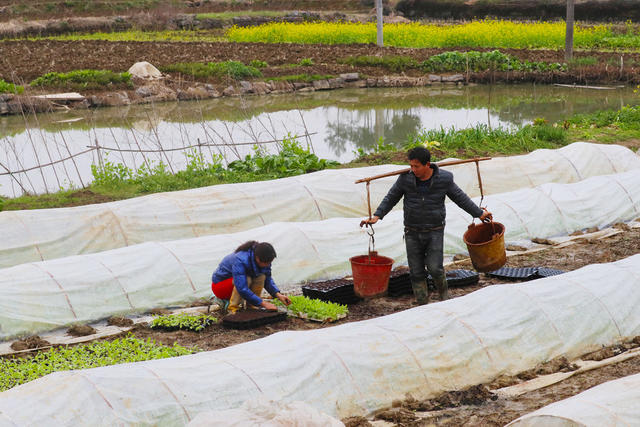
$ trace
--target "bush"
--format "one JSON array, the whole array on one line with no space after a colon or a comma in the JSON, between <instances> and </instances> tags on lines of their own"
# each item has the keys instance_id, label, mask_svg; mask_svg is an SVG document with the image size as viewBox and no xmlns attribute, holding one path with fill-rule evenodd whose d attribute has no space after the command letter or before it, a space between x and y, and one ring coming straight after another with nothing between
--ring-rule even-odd
<instances>
[{"instance_id":1,"label":"bush","mask_svg":"<svg viewBox=\"0 0 640 427\"><path fill-rule=\"evenodd\" d=\"M51 72L37 78L30 83L31 86L42 87L55 87L81 89L102 88L106 86L121 84L131 85L131 75L127 72L117 73L107 70L96 70L86 69L84 70L76 70L66 73Z\"/></svg>"},{"instance_id":2,"label":"bush","mask_svg":"<svg viewBox=\"0 0 640 427\"><path fill-rule=\"evenodd\" d=\"M19 94L23 92L25 87L9 83L2 79L0 79L0 93L14 93Z\"/></svg>"}]
</instances>

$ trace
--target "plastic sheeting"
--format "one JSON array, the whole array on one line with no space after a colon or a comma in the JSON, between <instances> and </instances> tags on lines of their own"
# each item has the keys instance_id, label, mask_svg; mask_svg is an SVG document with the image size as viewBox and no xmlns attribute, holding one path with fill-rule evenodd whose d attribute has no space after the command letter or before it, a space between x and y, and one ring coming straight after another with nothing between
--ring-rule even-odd
<instances>
[{"instance_id":1,"label":"plastic sheeting","mask_svg":"<svg viewBox=\"0 0 640 427\"><path fill-rule=\"evenodd\" d=\"M551 404L524 416L508 424L508 426L519 427L538 427L613 426L640 426L640 373L598 385L570 398Z\"/></svg>"},{"instance_id":2,"label":"plastic sheeting","mask_svg":"<svg viewBox=\"0 0 640 427\"><path fill-rule=\"evenodd\" d=\"M388 316L316 330L280 332L265 338L214 351L174 358L82 370L54 373L0 394L0 426L44 425L112 425L120 423L150 425L184 425L202 412L237 408L247 401L262 397L283 402L302 401L327 414L339 418L367 414L411 393L416 399L429 399L443 392L487 382L500 375L513 375L561 355L571 358L640 334L640 254L611 264L596 264L568 273L522 284L494 285L448 301L421 306Z\"/></svg>"},{"instance_id":3,"label":"plastic sheeting","mask_svg":"<svg viewBox=\"0 0 640 427\"><path fill-rule=\"evenodd\" d=\"M244 403L241 408L217 411L200 412L186 427L345 427L342 422L319 411L304 402L297 402L285 403L263 399L258 399L254 401L249 401Z\"/></svg>"},{"instance_id":4,"label":"plastic sheeting","mask_svg":"<svg viewBox=\"0 0 640 427\"><path fill-rule=\"evenodd\" d=\"M210 274L225 255L247 240L270 241L279 255L273 265L274 279L283 292L295 290L302 281L342 277L351 273L348 258L366 251L368 238L364 230L358 227L359 219L335 218L330 220L301 223L276 223L238 233L217 235L167 242L151 242L100 253L26 264L0 270L0 339L26 333L35 333L75 322L84 322L104 318L110 315L144 311L154 307L185 303L198 297L210 296ZM545 184L539 187L494 195L484 199L497 220L506 226L506 240L515 240L567 235L577 230L640 218L640 169L620 174L595 177L573 184ZM376 248L381 254L396 259L396 265L406 263L402 211L396 211L386 216L376 227ZM446 254L465 253L466 248L461 238L471 220L470 216L452 203L448 203L444 250Z\"/></svg>"},{"instance_id":5,"label":"plastic sheeting","mask_svg":"<svg viewBox=\"0 0 640 427\"><path fill-rule=\"evenodd\" d=\"M365 185L353 183L358 179L400 169L397 164L364 168L331 170L271 181L221 185L170 193L162 193L116 202L70 208L0 212L0 268L24 263L97 252L152 241L164 241L246 230L279 221L313 221L337 217L358 217L366 215L367 209ZM557 150L538 150L526 155L500 158L479 163L485 194L499 193L550 182L565 183L575 182L592 176L624 172L640 168L640 157L623 146L575 143ZM479 195L475 163L447 167L455 174L457 184L471 196ZM397 177L376 180L370 187L373 210L382 199Z\"/></svg>"}]
</instances>

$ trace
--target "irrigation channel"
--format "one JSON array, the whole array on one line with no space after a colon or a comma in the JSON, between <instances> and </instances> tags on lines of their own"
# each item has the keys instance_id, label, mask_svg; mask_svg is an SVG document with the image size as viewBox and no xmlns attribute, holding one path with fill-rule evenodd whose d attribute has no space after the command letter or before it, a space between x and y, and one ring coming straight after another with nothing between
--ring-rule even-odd
<instances>
[{"instance_id":1,"label":"irrigation channel","mask_svg":"<svg viewBox=\"0 0 640 427\"><path fill-rule=\"evenodd\" d=\"M277 150L278 141L290 134L301 136L298 140L320 157L345 162L356 158L358 151L372 151L380 140L400 146L410 135L423 129L464 128L485 125L491 128L522 126L540 117L553 123L575 114L638 104L640 99L630 86L601 90L526 84L528 85L453 86L410 88L348 89L335 91L242 98L224 98L204 101L141 105L93 110L77 110L25 117L13 116L0 118L0 195L15 197L25 192L41 193L85 186L92 180L90 165L106 161L123 164L135 170L144 164L163 162L176 170L184 167L189 154L199 149L207 160L217 154L227 163L251 153L256 142L267 150Z\"/></svg>"}]
</instances>

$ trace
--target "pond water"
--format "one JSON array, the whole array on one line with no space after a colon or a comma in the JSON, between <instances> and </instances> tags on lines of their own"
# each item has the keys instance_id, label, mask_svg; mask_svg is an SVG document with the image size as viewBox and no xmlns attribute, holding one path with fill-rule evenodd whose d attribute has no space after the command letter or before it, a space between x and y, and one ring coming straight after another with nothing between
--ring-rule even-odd
<instances>
[{"instance_id":1,"label":"pond water","mask_svg":"<svg viewBox=\"0 0 640 427\"><path fill-rule=\"evenodd\" d=\"M140 105L92 110L74 110L61 113L41 114L36 117L0 116L0 194L12 197L25 192L36 193L86 185L92 179L90 166L100 161L124 164L135 170L143 164L153 165L163 161L172 170L183 168L188 154L199 149L207 159L216 154L230 162L253 152L256 142L267 151L277 150L277 141L289 134L300 136L299 141L322 158L346 162L356 157L358 151L371 151L380 139L401 146L408 136L423 129L464 128L485 125L492 128L521 126L539 118L556 121L578 113L586 113L640 103L640 96L630 87L601 90L533 85L478 85L474 86L438 86L415 88L348 89L331 91L241 98L222 98L213 100ZM72 159L55 163L72 155ZM56 165L37 168L51 163Z\"/></svg>"}]
</instances>

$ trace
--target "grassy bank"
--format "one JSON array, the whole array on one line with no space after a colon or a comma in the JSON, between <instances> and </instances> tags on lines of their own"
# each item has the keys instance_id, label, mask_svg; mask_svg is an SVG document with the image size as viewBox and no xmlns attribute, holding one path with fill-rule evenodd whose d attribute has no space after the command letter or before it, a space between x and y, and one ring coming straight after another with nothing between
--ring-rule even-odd
<instances>
[{"instance_id":1,"label":"grassy bank","mask_svg":"<svg viewBox=\"0 0 640 427\"><path fill-rule=\"evenodd\" d=\"M17 198L0 200L0 209L9 210L49 208L102 202L129 198L152 193L187 189L219 184L260 181L307 173L331 167L354 167L374 164L391 163L406 164L406 149L420 145L425 145L432 149L435 161L448 157L468 158L480 155L487 156L516 155L544 148L558 148L575 141L592 141L614 143L630 140L640 140L640 107L625 107L619 110L600 112L588 115L578 115L561 122L551 123L538 119L532 124L516 129L490 128L484 125L466 129L454 129L424 130L412 135L400 146L389 144L382 140L369 151L359 150L357 159L344 165L319 158L303 147L293 138L284 139L278 154L269 154L256 145L253 154L224 166L221 156L207 159L195 152L189 154L187 168L172 175L164 163L146 165L134 171L123 165L105 161L102 166L92 166L94 180L88 189L63 191L53 194L37 196L28 195Z\"/></svg>"}]
</instances>

